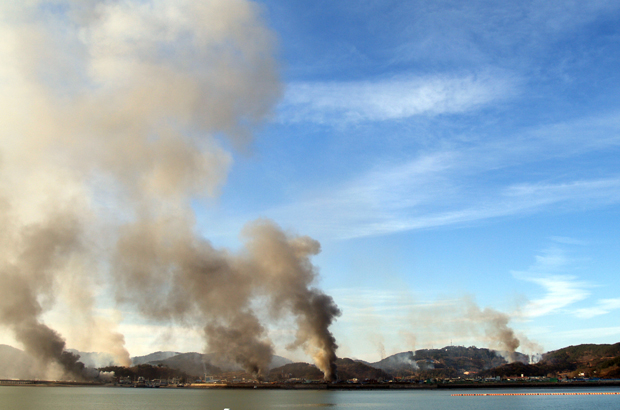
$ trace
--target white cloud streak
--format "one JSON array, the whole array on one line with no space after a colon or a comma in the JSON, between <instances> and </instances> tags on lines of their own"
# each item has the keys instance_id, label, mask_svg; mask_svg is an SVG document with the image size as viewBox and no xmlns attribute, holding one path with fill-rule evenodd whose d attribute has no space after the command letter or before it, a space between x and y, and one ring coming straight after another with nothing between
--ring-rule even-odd
<instances>
[{"instance_id":1,"label":"white cloud streak","mask_svg":"<svg viewBox=\"0 0 620 410\"><path fill-rule=\"evenodd\" d=\"M551 276L547 277L526 277L522 278L544 288L547 294L539 299L530 302L526 308L525 312L525 316L530 317L538 317L547 315L558 312L568 306L585 299L590 296L590 292L584 289L589 284L578 280L573 276Z\"/></svg>"},{"instance_id":2,"label":"white cloud streak","mask_svg":"<svg viewBox=\"0 0 620 410\"><path fill-rule=\"evenodd\" d=\"M324 190L304 193L305 199L266 210L263 214L321 238L345 239L482 221L493 218L517 216L554 209L569 211L576 209L592 209L620 203L620 174L596 174L589 178L582 174L568 172L560 178L554 175L542 180L532 180L525 171L520 174L511 173L510 180L503 181L495 179L498 173L515 166L522 168L528 163L574 157L584 153L613 149L620 145L620 114L597 118L581 119L567 123L545 126L517 135L460 149L453 147L422 153L408 161L395 164L386 161L352 179L333 186L326 194Z\"/></svg>"},{"instance_id":3,"label":"white cloud streak","mask_svg":"<svg viewBox=\"0 0 620 410\"><path fill-rule=\"evenodd\" d=\"M589 319L598 316L607 314L614 310L620 309L620 298L613 298L611 299L602 299L597 302L597 305L592 307L579 309L575 311L575 315L580 318Z\"/></svg>"},{"instance_id":4,"label":"white cloud streak","mask_svg":"<svg viewBox=\"0 0 620 410\"><path fill-rule=\"evenodd\" d=\"M527 183L512 185L504 188L488 189L482 192L467 193L467 187L460 187L454 182L439 175L420 175L419 179L412 178L417 174L409 170L402 170L400 176L396 170L390 173L382 173L344 187L328 196L323 196L304 202L292 204L270 210L268 215L291 224L294 220L296 225L319 236L340 239L381 235L398 232L476 222L493 218L514 216L543 211L551 207L563 205L567 209L586 205L591 208L620 202L620 177L597 180L574 181L566 183L546 184ZM425 157L418 162L428 163L433 161Z\"/></svg>"},{"instance_id":5,"label":"white cloud streak","mask_svg":"<svg viewBox=\"0 0 620 410\"><path fill-rule=\"evenodd\" d=\"M575 309L569 307L575 303L587 300L591 295L590 289L598 285L591 282L581 280L576 276L565 273L578 269L582 261L567 257L565 252L556 246L544 251L542 255L537 255L535 263L525 271L512 271L513 276L517 279L530 282L540 286L545 292L543 296L529 302L521 312L523 318L534 318L563 312L581 319L588 319L607 314L620 308L620 298L599 299L593 306ZM553 242L572 245L583 245L583 242L570 238L562 238L552 237Z\"/></svg>"},{"instance_id":6,"label":"white cloud streak","mask_svg":"<svg viewBox=\"0 0 620 410\"><path fill-rule=\"evenodd\" d=\"M284 101L280 107L280 118L282 122L351 123L366 121L380 121L400 119L420 115L433 115L464 112L492 102L514 93L514 81L504 77L486 74L457 76L430 76L404 79L399 78L375 81L351 82L315 82L293 83L288 86Z\"/></svg>"},{"instance_id":7,"label":"white cloud streak","mask_svg":"<svg viewBox=\"0 0 620 410\"><path fill-rule=\"evenodd\" d=\"M536 255L534 264L525 271L513 271L512 273L515 278L533 283L542 287L545 293L542 297L530 301L522 311L522 316L526 318L534 318L552 314L565 310L568 306L588 298L591 294L588 288L593 287L590 283L579 280L576 276L565 274L578 266L579 261L569 258L562 249L554 247L544 251L542 255Z\"/></svg>"}]
</instances>

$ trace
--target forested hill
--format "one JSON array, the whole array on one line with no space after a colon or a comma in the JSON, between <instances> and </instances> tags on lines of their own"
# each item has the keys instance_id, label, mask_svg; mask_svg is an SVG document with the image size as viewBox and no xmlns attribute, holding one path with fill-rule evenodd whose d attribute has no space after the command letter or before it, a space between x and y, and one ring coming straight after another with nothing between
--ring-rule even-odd
<instances>
[{"instance_id":1,"label":"forested hill","mask_svg":"<svg viewBox=\"0 0 620 410\"><path fill-rule=\"evenodd\" d=\"M609 345L611 344L583 344L564 348L546 353L543 356L543 360L550 363L559 362L566 362L580 364L587 364L590 362L597 362L603 360L611 359L620 356L620 343Z\"/></svg>"},{"instance_id":2,"label":"forested hill","mask_svg":"<svg viewBox=\"0 0 620 410\"><path fill-rule=\"evenodd\" d=\"M371 366L382 369L391 374L397 376L420 375L431 377L454 377L469 372L475 373L508 363L502 355L496 351L484 348L456 346L448 346L440 349L421 349L414 352L406 352L395 354L375 363L370 363ZM527 357L517 353L519 359L527 361Z\"/></svg>"},{"instance_id":3,"label":"forested hill","mask_svg":"<svg viewBox=\"0 0 620 410\"><path fill-rule=\"evenodd\" d=\"M532 376L564 375L568 377L615 378L620 378L620 343L612 344L585 344L563 348L545 353L541 361L535 364L527 365L516 363L504 365L487 371L485 375L502 377L523 375Z\"/></svg>"}]
</instances>

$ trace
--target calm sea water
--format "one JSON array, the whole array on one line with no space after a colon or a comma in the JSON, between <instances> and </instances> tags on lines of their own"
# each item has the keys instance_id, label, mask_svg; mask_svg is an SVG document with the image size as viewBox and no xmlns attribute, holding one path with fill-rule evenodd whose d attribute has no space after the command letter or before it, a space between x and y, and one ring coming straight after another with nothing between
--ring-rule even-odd
<instances>
[{"instance_id":1,"label":"calm sea water","mask_svg":"<svg viewBox=\"0 0 620 410\"><path fill-rule=\"evenodd\" d=\"M503 396L455 397L450 394L469 393L582 392L598 392L619 391L619 388L531 390L512 389L485 391L475 390L451 391L317 391L239 390L158 389L113 388L101 387L60 387L0 386L0 410L183 410L264 410L268 409L317 410L321 408L355 410L419 409L430 410L434 409L483 410L513 409L536 410L591 410L595 409L620 410L620 395L580 396Z\"/></svg>"}]
</instances>

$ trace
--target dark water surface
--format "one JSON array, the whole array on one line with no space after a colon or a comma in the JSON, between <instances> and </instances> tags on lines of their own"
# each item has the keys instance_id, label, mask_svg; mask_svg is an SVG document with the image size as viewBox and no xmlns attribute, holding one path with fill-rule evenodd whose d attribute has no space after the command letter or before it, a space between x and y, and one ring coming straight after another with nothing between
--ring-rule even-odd
<instances>
[{"instance_id":1,"label":"dark water surface","mask_svg":"<svg viewBox=\"0 0 620 410\"><path fill-rule=\"evenodd\" d=\"M486 410L509 409L546 410L558 409L567 410L591 410L595 409L620 410L620 395L518 396L496 396L456 397L451 394L466 393L507 393L618 392L618 388L559 389L507 389L487 391L480 390L366 391L343 391L240 390L170 389L146 389L99 387L62 387L0 386L0 410L177 410L262 410L273 409L312 410L329 409L366 410L393 409Z\"/></svg>"}]
</instances>

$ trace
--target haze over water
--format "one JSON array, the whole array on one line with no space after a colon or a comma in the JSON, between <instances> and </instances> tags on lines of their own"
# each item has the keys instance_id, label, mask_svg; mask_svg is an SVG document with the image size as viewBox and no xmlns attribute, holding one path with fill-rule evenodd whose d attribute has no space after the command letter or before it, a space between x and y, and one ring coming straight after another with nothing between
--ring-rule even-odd
<instances>
[{"instance_id":1,"label":"haze over water","mask_svg":"<svg viewBox=\"0 0 620 410\"><path fill-rule=\"evenodd\" d=\"M70 387L0 387L0 401L2 410L118 410L122 409L177 410L249 410L308 409L322 408L356 410L399 410L403 409L446 410L450 409L477 410L513 409L542 410L613 409L619 406L620 396L503 396L455 397L451 394L463 392L451 390L393 391L319 391L240 390L154 389ZM476 390L475 393L522 392L605 392L618 390L600 389L512 389Z\"/></svg>"}]
</instances>

